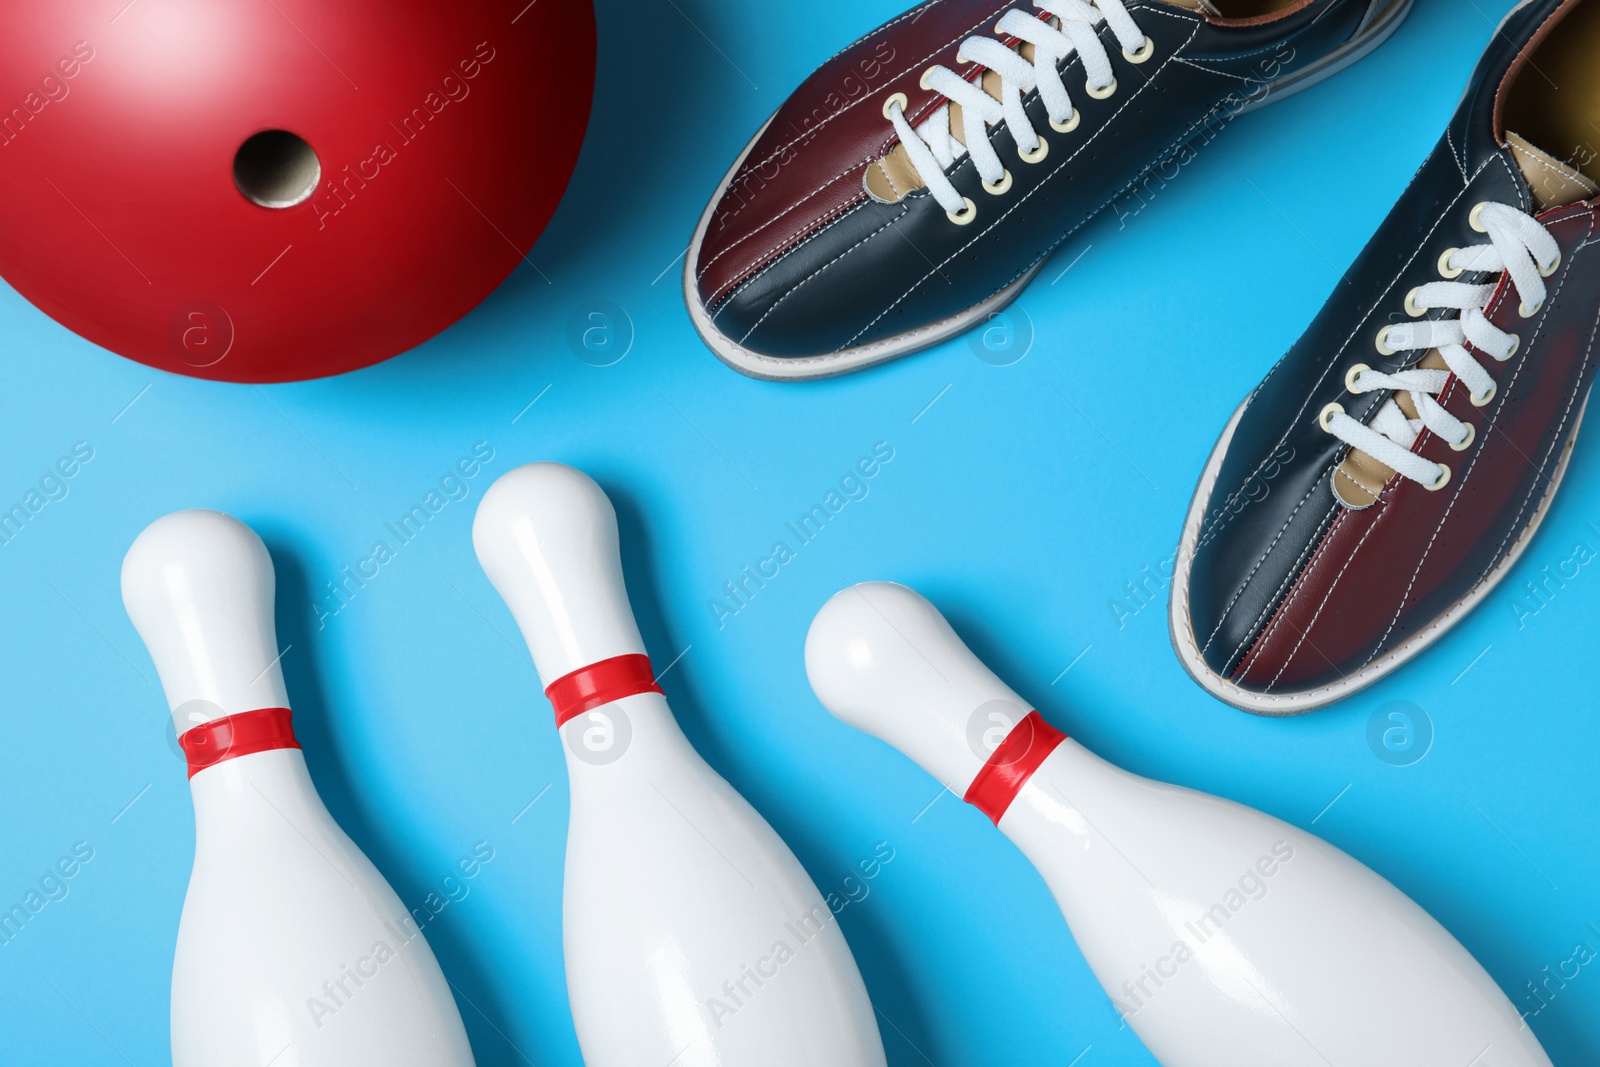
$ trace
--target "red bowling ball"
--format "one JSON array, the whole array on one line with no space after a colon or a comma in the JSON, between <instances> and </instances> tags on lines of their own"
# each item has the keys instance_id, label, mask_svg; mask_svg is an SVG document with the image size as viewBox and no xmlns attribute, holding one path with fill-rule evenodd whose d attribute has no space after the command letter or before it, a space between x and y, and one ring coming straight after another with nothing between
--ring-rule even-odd
<instances>
[{"instance_id":1,"label":"red bowling ball","mask_svg":"<svg viewBox=\"0 0 1600 1067\"><path fill-rule=\"evenodd\" d=\"M289 381L338 373L388 358L435 335L475 306L521 262L555 209L575 164L589 113L596 59L591 0L228 0L29 0L5 5L0 27L0 274L26 298L66 327L121 355L180 374L231 381Z\"/></svg>"}]
</instances>

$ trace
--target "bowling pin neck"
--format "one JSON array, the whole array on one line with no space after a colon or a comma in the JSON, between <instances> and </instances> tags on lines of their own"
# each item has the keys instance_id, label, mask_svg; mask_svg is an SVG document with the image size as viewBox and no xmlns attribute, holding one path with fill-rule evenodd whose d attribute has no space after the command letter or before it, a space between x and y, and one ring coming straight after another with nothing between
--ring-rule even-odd
<instances>
[{"instance_id":1,"label":"bowling pin neck","mask_svg":"<svg viewBox=\"0 0 1600 1067\"><path fill-rule=\"evenodd\" d=\"M559 730L574 797L599 795L613 788L630 789L691 766L700 768L706 765L683 733L663 695L658 692L641 692L583 711L560 722Z\"/></svg>"},{"instance_id":2,"label":"bowling pin neck","mask_svg":"<svg viewBox=\"0 0 1600 1067\"><path fill-rule=\"evenodd\" d=\"M542 683L546 687L580 670L622 657L643 656L646 651L627 598L621 570L615 509L598 485L585 474L561 464L535 463L507 472L490 487L478 508L473 527L473 546L489 579L506 602L526 640Z\"/></svg>"},{"instance_id":3,"label":"bowling pin neck","mask_svg":"<svg viewBox=\"0 0 1600 1067\"><path fill-rule=\"evenodd\" d=\"M851 587L833 596L818 613L809 630L805 649L806 671L816 695L833 715L899 748L959 796L967 796L977 779L979 791L999 796L1016 774L1037 762L1060 737L1037 717L1029 718L1031 707L978 660L936 609L916 592L895 583L873 582Z\"/></svg>"},{"instance_id":4,"label":"bowling pin neck","mask_svg":"<svg viewBox=\"0 0 1600 1067\"><path fill-rule=\"evenodd\" d=\"M251 848L256 842L241 834L241 828L288 821L292 827L308 834L312 825L331 819L311 779L300 748L282 748L223 761L192 776L189 781L195 810L198 845L210 849Z\"/></svg>"},{"instance_id":5,"label":"bowling pin neck","mask_svg":"<svg viewBox=\"0 0 1600 1067\"><path fill-rule=\"evenodd\" d=\"M125 557L121 577L123 602L155 665L180 736L198 724L231 715L288 705L274 626L275 571L265 546L251 529L229 515L209 510L186 510L157 519L138 536Z\"/></svg>"}]
</instances>

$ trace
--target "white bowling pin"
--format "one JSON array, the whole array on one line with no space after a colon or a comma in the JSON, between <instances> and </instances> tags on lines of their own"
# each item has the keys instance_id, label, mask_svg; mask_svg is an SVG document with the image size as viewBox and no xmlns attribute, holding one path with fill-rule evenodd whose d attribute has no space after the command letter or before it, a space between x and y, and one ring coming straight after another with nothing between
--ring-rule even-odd
<instances>
[{"instance_id":1,"label":"white bowling pin","mask_svg":"<svg viewBox=\"0 0 1600 1067\"><path fill-rule=\"evenodd\" d=\"M124 561L121 580L124 603L155 664L189 761L196 825L196 856L179 928L170 997L173 1067L348 1067L381 1063L389 1067L473 1067L473 1058L455 1002L417 923L378 871L330 817L315 789L292 731L274 624L274 569L260 537L236 519L215 511L189 509L156 520L135 540Z\"/></svg>"},{"instance_id":2,"label":"white bowling pin","mask_svg":"<svg viewBox=\"0 0 1600 1067\"><path fill-rule=\"evenodd\" d=\"M1131 1027L1165 1067L1468 1067L1548 1067L1550 1061L1496 984L1449 933L1399 890L1342 851L1271 816L1216 797L1134 776L1111 765L1055 731L973 655L934 607L911 589L888 583L867 583L840 592L821 609L809 631L804 655L815 694L834 715L902 749L955 793L986 811L1043 875L1088 963Z\"/></svg>"},{"instance_id":3,"label":"white bowling pin","mask_svg":"<svg viewBox=\"0 0 1600 1067\"><path fill-rule=\"evenodd\" d=\"M479 561L518 622L555 711L568 769L571 797L564 886L564 952L572 1012L585 1063L593 1067L882 1067L885 1061L872 1006L834 916L795 857L768 824L687 742L656 683L623 585L613 505L589 476L564 465L540 462L507 472L487 492L474 519L473 540Z\"/></svg>"}]
</instances>

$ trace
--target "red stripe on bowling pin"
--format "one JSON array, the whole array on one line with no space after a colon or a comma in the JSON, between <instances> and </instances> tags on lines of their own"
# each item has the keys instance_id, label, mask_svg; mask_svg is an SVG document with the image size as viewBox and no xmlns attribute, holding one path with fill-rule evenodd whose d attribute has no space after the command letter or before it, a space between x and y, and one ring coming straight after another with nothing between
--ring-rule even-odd
<instances>
[{"instance_id":1,"label":"red stripe on bowling pin","mask_svg":"<svg viewBox=\"0 0 1600 1067\"><path fill-rule=\"evenodd\" d=\"M1044 761L1067 736L1047 723L1037 711L1033 710L1010 731L992 753L969 787L963 799L985 813L997 825L1021 789Z\"/></svg>"},{"instance_id":2,"label":"red stripe on bowling pin","mask_svg":"<svg viewBox=\"0 0 1600 1067\"><path fill-rule=\"evenodd\" d=\"M558 728L573 718L593 708L645 692L664 693L655 680L649 658L643 654L626 654L605 659L562 676L546 687L545 694L553 705Z\"/></svg>"},{"instance_id":3,"label":"red stripe on bowling pin","mask_svg":"<svg viewBox=\"0 0 1600 1067\"><path fill-rule=\"evenodd\" d=\"M292 730L290 708L272 707L225 716L196 726L180 736L179 742L187 757L189 778L201 770L232 758L270 750L301 747Z\"/></svg>"}]
</instances>

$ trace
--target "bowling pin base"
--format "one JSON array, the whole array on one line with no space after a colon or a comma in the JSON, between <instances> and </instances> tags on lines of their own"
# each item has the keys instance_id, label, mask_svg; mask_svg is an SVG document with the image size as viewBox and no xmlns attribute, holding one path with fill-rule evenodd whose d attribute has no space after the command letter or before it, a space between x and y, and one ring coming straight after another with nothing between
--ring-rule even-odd
<instances>
[{"instance_id":1,"label":"bowling pin base","mask_svg":"<svg viewBox=\"0 0 1600 1067\"><path fill-rule=\"evenodd\" d=\"M376 869L333 821L317 796L299 749L277 749L234 758L199 771L191 780L197 819L196 859L180 924L172 987L173 1067L270 1064L275 1067L344 1067L367 1063L396 1067L473 1067L473 1057L450 990L415 920Z\"/></svg>"},{"instance_id":2,"label":"bowling pin base","mask_svg":"<svg viewBox=\"0 0 1600 1067\"><path fill-rule=\"evenodd\" d=\"M1446 930L1394 886L1337 848L1278 819L1223 799L1130 775L1068 740L1062 742L1029 779L998 825L1044 876L1082 952L1123 1018L1165 1067L1234 1067L1247 1062L1283 1067L1463 1065L1551 1067L1536 1039L1493 980Z\"/></svg>"},{"instance_id":3,"label":"bowling pin base","mask_svg":"<svg viewBox=\"0 0 1600 1067\"><path fill-rule=\"evenodd\" d=\"M587 1067L624 1067L669 1062L678 1067L882 1067L885 1060L870 999L833 913L797 860L767 823L686 741L659 693L642 693L578 716L563 727L572 793L564 895L564 942L569 990L579 1040ZM585 747L587 739L625 739L626 750L613 760ZM619 1026L618 1011L625 1004L626 1023Z\"/></svg>"}]
</instances>

